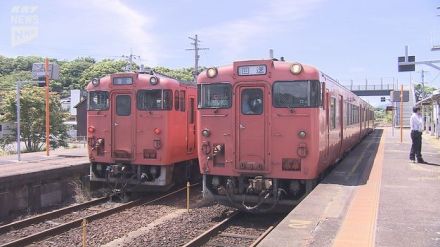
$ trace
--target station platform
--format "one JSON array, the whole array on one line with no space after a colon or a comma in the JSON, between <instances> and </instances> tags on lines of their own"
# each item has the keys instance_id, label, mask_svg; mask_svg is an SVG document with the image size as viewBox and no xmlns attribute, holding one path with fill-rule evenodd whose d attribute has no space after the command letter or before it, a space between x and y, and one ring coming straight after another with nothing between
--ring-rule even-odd
<instances>
[{"instance_id":1,"label":"station platform","mask_svg":"<svg viewBox=\"0 0 440 247\"><path fill-rule=\"evenodd\" d=\"M23 211L31 212L47 207L59 204L70 200L76 185L71 183L74 180L80 180L89 173L89 163L86 147L71 149L61 149L50 152L50 156L46 156L46 152L28 153L21 154L21 161L17 161L17 155L5 156L0 157L0 221L16 213Z\"/></svg>"},{"instance_id":2,"label":"station platform","mask_svg":"<svg viewBox=\"0 0 440 247\"><path fill-rule=\"evenodd\" d=\"M0 183L8 181L12 179L17 179L17 176L32 176L42 172L46 173L51 170L64 169L67 167L72 167L85 165L89 164L87 148L80 147L82 148L68 149L60 149L53 151L51 151L49 156L46 156L46 152L25 153L21 155L21 161L17 161L17 155L0 156Z\"/></svg>"},{"instance_id":3,"label":"station platform","mask_svg":"<svg viewBox=\"0 0 440 247\"><path fill-rule=\"evenodd\" d=\"M421 164L409 162L409 153L411 142L408 129L403 130L403 143L400 142L400 130L394 129L386 128L377 129L354 148L310 194L294 209L286 217L258 246L268 247L277 246L440 246L440 140L424 134L422 152L423 158L430 164Z\"/></svg>"}]
</instances>

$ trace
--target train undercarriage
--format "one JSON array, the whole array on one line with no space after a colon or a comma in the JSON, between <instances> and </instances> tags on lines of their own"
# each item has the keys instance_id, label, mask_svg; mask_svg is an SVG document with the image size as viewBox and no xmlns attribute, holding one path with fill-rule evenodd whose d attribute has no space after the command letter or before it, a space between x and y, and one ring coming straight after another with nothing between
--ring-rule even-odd
<instances>
[{"instance_id":1,"label":"train undercarriage","mask_svg":"<svg viewBox=\"0 0 440 247\"><path fill-rule=\"evenodd\" d=\"M203 194L204 198L214 200L220 203L237 208L243 211L257 213L289 211L303 199L316 185L318 180L295 180L281 179L265 178L261 176L241 176L237 177L219 176L215 176L203 174Z\"/></svg>"},{"instance_id":2,"label":"train undercarriage","mask_svg":"<svg viewBox=\"0 0 440 247\"><path fill-rule=\"evenodd\" d=\"M197 179L198 169L197 160L191 160L169 165L137 165L125 163L116 163L112 164L104 163L92 163L90 167L90 180L92 184L97 187L102 187L114 193L138 192L159 191L166 191L177 184L182 184L187 181Z\"/></svg>"}]
</instances>

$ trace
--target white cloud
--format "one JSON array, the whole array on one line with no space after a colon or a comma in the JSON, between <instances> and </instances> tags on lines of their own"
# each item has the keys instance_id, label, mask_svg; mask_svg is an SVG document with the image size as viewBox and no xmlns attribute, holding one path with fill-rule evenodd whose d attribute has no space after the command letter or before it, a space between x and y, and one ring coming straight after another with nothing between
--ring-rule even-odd
<instances>
[{"instance_id":1,"label":"white cloud","mask_svg":"<svg viewBox=\"0 0 440 247\"><path fill-rule=\"evenodd\" d=\"M256 13L248 17L226 22L222 24L213 26L196 31L203 39L205 44L217 44L221 50L222 56L228 59L235 59L239 58L250 42L258 42L258 39L264 39L272 35L278 35L284 31L295 29L300 25L300 21L312 13L312 12L323 0L275 0L273 1L266 1L260 6L264 7ZM250 13L243 12L245 15Z\"/></svg>"},{"instance_id":2,"label":"white cloud","mask_svg":"<svg viewBox=\"0 0 440 247\"><path fill-rule=\"evenodd\" d=\"M139 12L135 9L128 6L120 0L95 0L91 1L87 1L87 6L90 6L98 10L107 12L111 18L114 37L123 37L116 40L119 42L125 42L126 50L133 49L133 53L141 56L142 61L146 61L149 65L157 65L158 59L159 42L151 30L154 24L154 17Z\"/></svg>"}]
</instances>

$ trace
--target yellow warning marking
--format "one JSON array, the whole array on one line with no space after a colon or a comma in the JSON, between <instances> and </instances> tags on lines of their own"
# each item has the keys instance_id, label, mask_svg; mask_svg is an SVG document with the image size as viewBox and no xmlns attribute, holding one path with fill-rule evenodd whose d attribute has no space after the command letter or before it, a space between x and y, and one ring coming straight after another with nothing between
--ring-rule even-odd
<instances>
[{"instance_id":1,"label":"yellow warning marking","mask_svg":"<svg viewBox=\"0 0 440 247\"><path fill-rule=\"evenodd\" d=\"M366 184L358 187L351 201L342 225L339 230L336 237L333 242L333 246L337 247L354 246L374 246L375 241L376 225L379 202L382 171L384 157L384 142L387 130L385 129L381 138L377 152L372 167L369 178Z\"/></svg>"},{"instance_id":2,"label":"yellow warning marking","mask_svg":"<svg viewBox=\"0 0 440 247\"><path fill-rule=\"evenodd\" d=\"M308 227L312 222L313 221L305 220L301 220L291 219L289 222L288 227L296 229L303 229Z\"/></svg>"}]
</instances>

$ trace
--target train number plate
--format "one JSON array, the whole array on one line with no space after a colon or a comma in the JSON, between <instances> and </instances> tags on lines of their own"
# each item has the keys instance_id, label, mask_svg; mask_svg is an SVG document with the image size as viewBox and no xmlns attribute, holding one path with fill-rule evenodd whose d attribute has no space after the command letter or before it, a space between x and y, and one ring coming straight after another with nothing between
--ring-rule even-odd
<instances>
[{"instance_id":1,"label":"train number plate","mask_svg":"<svg viewBox=\"0 0 440 247\"><path fill-rule=\"evenodd\" d=\"M239 66L238 69L238 75L240 76L259 75L264 75L267 73L267 69L266 65L252 65L248 66Z\"/></svg>"}]
</instances>

